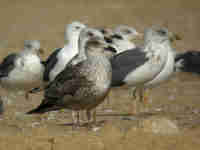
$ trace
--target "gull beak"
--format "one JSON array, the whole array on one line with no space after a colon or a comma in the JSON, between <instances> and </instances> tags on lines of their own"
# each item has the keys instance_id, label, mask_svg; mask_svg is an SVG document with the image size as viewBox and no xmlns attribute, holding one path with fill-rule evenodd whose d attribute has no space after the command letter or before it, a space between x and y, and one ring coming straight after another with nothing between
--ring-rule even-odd
<instances>
[{"instance_id":1,"label":"gull beak","mask_svg":"<svg viewBox=\"0 0 200 150\"><path fill-rule=\"evenodd\" d=\"M130 40L130 41L134 41L132 42L137 41L138 41L142 40L142 42L144 38L144 34L142 33L137 33L135 37Z\"/></svg>"},{"instance_id":2,"label":"gull beak","mask_svg":"<svg viewBox=\"0 0 200 150\"><path fill-rule=\"evenodd\" d=\"M41 48L37 51L39 51L39 54L43 55L44 54L44 50Z\"/></svg>"},{"instance_id":3,"label":"gull beak","mask_svg":"<svg viewBox=\"0 0 200 150\"><path fill-rule=\"evenodd\" d=\"M182 40L181 36L175 33L171 33L171 35L169 37L170 41L173 42L177 40Z\"/></svg>"},{"instance_id":4,"label":"gull beak","mask_svg":"<svg viewBox=\"0 0 200 150\"><path fill-rule=\"evenodd\" d=\"M142 42L144 39L144 34L142 33L137 33L137 35L129 41L132 41L130 42L136 43L137 43L137 44Z\"/></svg>"},{"instance_id":5,"label":"gull beak","mask_svg":"<svg viewBox=\"0 0 200 150\"><path fill-rule=\"evenodd\" d=\"M104 40L108 43L113 43L112 39L108 37L104 37Z\"/></svg>"},{"instance_id":6,"label":"gull beak","mask_svg":"<svg viewBox=\"0 0 200 150\"><path fill-rule=\"evenodd\" d=\"M136 36L137 39L142 40L144 39L144 34L140 33L139 32Z\"/></svg>"},{"instance_id":7,"label":"gull beak","mask_svg":"<svg viewBox=\"0 0 200 150\"><path fill-rule=\"evenodd\" d=\"M115 48L111 46L106 46L108 47L104 48L105 50L110 51L114 53L117 53L117 50Z\"/></svg>"}]
</instances>

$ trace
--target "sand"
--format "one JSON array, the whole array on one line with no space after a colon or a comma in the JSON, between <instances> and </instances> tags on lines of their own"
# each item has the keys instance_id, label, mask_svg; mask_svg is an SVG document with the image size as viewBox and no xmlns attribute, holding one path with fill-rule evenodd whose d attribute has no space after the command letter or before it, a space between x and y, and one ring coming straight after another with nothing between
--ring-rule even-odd
<instances>
[{"instance_id":1,"label":"sand","mask_svg":"<svg viewBox=\"0 0 200 150\"><path fill-rule=\"evenodd\" d=\"M60 150L64 149L101 150L119 149L158 150L166 150L173 149L178 150L199 149L200 145L199 139L200 135L200 103L199 99L200 95L199 91L200 87L199 76L186 73L178 73L171 80L151 90L148 107L148 113L142 113L136 116L129 114L133 111L130 93L127 88L117 88L112 90L110 94L110 105L104 104L98 107L98 114L97 119L104 122L101 127L92 130L82 127L72 131L71 120L71 112L67 110L60 112L54 112L40 116L36 115L27 116L24 113L38 105L42 99L42 93L35 95L31 95L29 101L25 100L24 96L17 94L14 96L0 88L0 92L5 104L5 113L0 119L0 150ZM192 50L199 50L200 28L200 6L198 1L176 0L172 1L150 0L128 0L124 1L120 0L101 1L89 0L82 1L80 0L68 1L64 0L54 1L27 1L23 0L19 1L8 0L0 2L0 59L12 52L20 50L23 46L23 40L32 39L36 39L41 41L41 45L45 50L44 60L55 48L62 47L64 42L64 25L74 20L78 20L93 26L105 26L112 27L118 24L125 24L136 27L139 31L143 32L144 28L155 24L164 25L168 25L169 30L178 33L184 38L173 46L179 51Z\"/></svg>"}]
</instances>

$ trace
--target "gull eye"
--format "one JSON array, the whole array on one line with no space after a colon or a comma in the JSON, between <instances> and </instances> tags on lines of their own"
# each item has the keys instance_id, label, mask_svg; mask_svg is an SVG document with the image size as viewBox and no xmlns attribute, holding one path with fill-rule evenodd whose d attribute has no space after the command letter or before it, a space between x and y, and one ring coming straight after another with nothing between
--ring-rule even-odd
<instances>
[{"instance_id":1,"label":"gull eye","mask_svg":"<svg viewBox=\"0 0 200 150\"><path fill-rule=\"evenodd\" d=\"M108 43L113 43L112 39L107 37L104 37L104 40Z\"/></svg>"},{"instance_id":2,"label":"gull eye","mask_svg":"<svg viewBox=\"0 0 200 150\"><path fill-rule=\"evenodd\" d=\"M26 48L31 49L32 47L32 45L30 44L25 44L25 46Z\"/></svg>"},{"instance_id":3,"label":"gull eye","mask_svg":"<svg viewBox=\"0 0 200 150\"><path fill-rule=\"evenodd\" d=\"M93 37L95 35L93 33L89 32L88 31L88 36Z\"/></svg>"},{"instance_id":4,"label":"gull eye","mask_svg":"<svg viewBox=\"0 0 200 150\"><path fill-rule=\"evenodd\" d=\"M75 29L78 30L81 28L78 26L76 26Z\"/></svg>"},{"instance_id":5,"label":"gull eye","mask_svg":"<svg viewBox=\"0 0 200 150\"><path fill-rule=\"evenodd\" d=\"M164 30L158 30L158 33L161 35L166 35L168 33Z\"/></svg>"},{"instance_id":6,"label":"gull eye","mask_svg":"<svg viewBox=\"0 0 200 150\"><path fill-rule=\"evenodd\" d=\"M105 29L100 29L100 31L102 34L106 34L107 33Z\"/></svg>"},{"instance_id":7,"label":"gull eye","mask_svg":"<svg viewBox=\"0 0 200 150\"><path fill-rule=\"evenodd\" d=\"M131 31L127 29L128 30L124 30L124 33L127 34L131 34L132 32Z\"/></svg>"}]
</instances>

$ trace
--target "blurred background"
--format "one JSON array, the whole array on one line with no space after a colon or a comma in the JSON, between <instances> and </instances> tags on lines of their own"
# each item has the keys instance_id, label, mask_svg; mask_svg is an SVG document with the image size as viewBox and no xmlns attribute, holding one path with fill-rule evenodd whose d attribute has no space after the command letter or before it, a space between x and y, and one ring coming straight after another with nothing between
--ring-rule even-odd
<instances>
[{"instance_id":1,"label":"blurred background","mask_svg":"<svg viewBox=\"0 0 200 150\"><path fill-rule=\"evenodd\" d=\"M85 130L80 130L71 135L71 126L58 126L59 123L71 123L70 112L52 113L45 117L35 116L27 117L24 113L39 104L42 98L42 93L31 96L31 101L26 101L22 95L15 98L10 98L5 91L1 90L0 93L5 96L4 100L6 107L3 120L0 117L0 135L6 136L11 136L5 140L0 136L0 149L17 149L14 143L17 143L20 150L35 149L52 149L53 140L48 138L53 136L56 138L55 147L60 150L69 147L72 149L115 149L138 149L145 150L150 149L161 150L178 149L182 150L195 149L199 150L200 122L200 103L199 99L200 95L199 91L200 87L200 77L198 76L185 73L186 74L180 74L171 80L152 90L150 97L150 110L157 110L156 115L165 118L176 120L177 128L183 129L180 134L169 136L158 136L153 134L137 132L135 127L136 123L133 121L123 121L118 117L106 116L98 116L98 119L105 119L112 122L107 124L98 134L85 132ZM41 46L46 50L44 59L52 52L54 48L63 47L64 41L64 31L65 25L73 21L77 20L92 26L107 27L113 27L120 24L124 24L135 27L138 31L143 32L145 28L154 25L168 25L169 30L178 33L183 39L176 43L175 47L178 51L195 50L200 50L200 2L196 0L112 0L15 0L0 0L0 60L12 52L19 51L23 46L23 40L35 39L41 41ZM108 107L117 112L126 113L130 111L132 102L127 89L120 88L114 89L111 93L111 105ZM168 127L171 129L171 125L166 127L165 121L161 126L162 131L168 131ZM144 129L151 130L151 118L149 122L147 117L147 123ZM27 137L15 138L16 135L32 136L27 141ZM87 143L89 140L94 146L89 147ZM139 117L139 121L143 120L145 116ZM40 138L42 134L43 140ZM62 136L66 136L64 140Z\"/></svg>"},{"instance_id":2,"label":"blurred background","mask_svg":"<svg viewBox=\"0 0 200 150\"><path fill-rule=\"evenodd\" d=\"M10 49L19 47L24 39L36 39L41 40L42 46L51 49L57 47L63 46L63 40L65 24L72 22L70 21L78 20L93 26L106 26L111 27L120 24L124 24L132 26L142 32L145 27L156 24L162 25L167 23L170 30L179 33L183 38L182 42L177 43L177 47L181 50L194 49L199 49L200 29L199 31L200 23L200 6L197 2L185 0L174 0L172 1L160 0L103 0L99 1L95 0L58 0L54 1L44 0L43 1L35 0L30 1L22 0L19 1L13 0L0 1L0 16L1 20L0 27L0 45L2 56L5 49L9 48ZM6 50L6 53L10 52Z\"/></svg>"}]
</instances>

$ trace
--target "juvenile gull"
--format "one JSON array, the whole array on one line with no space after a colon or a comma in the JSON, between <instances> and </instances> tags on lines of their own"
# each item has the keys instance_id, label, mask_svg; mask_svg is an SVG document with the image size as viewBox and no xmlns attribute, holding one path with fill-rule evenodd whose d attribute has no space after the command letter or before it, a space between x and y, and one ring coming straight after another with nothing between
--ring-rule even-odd
<instances>
[{"instance_id":1,"label":"juvenile gull","mask_svg":"<svg viewBox=\"0 0 200 150\"><path fill-rule=\"evenodd\" d=\"M171 46L170 39L174 39L175 35L168 31L167 29L159 27L151 27L153 28L146 29L144 33L144 46L140 48L136 48L133 50L128 50L124 52L114 56L111 60L112 67L113 71L112 82L112 86L119 86L124 84L132 87L136 87L135 93L138 92L138 99L134 101L136 106L137 101L144 101L144 88L147 87L155 82L157 85L161 81L165 80L171 75L174 65L174 60L173 55L170 55L172 50ZM137 109L135 105L135 113L137 113Z\"/></svg>"},{"instance_id":2,"label":"juvenile gull","mask_svg":"<svg viewBox=\"0 0 200 150\"><path fill-rule=\"evenodd\" d=\"M42 113L50 111L64 108L73 110L77 111L82 110L86 110L87 117L89 122L93 115L93 121L96 122L96 118L95 111L92 116L91 112L97 105L101 104L108 93L110 88L112 73L111 65L109 59L112 53L117 52L109 48L108 44L105 43L103 35L99 31L90 28L86 28L81 31L79 41L79 54L71 60L71 61L59 75L55 79L53 82L51 82L45 90L44 98L41 104L35 109L31 110L28 114L38 113Z\"/></svg>"},{"instance_id":3,"label":"juvenile gull","mask_svg":"<svg viewBox=\"0 0 200 150\"><path fill-rule=\"evenodd\" d=\"M42 81L44 71L44 67L41 62L40 56L38 55L44 51L40 48L40 42L36 40L28 40L24 42L24 50L18 53L13 53L4 58L1 64L0 65L0 85L4 88L10 90L8 91L13 91L22 90L26 92L26 98L28 98L28 91L33 88L39 86L41 86L43 79Z\"/></svg>"}]
</instances>

